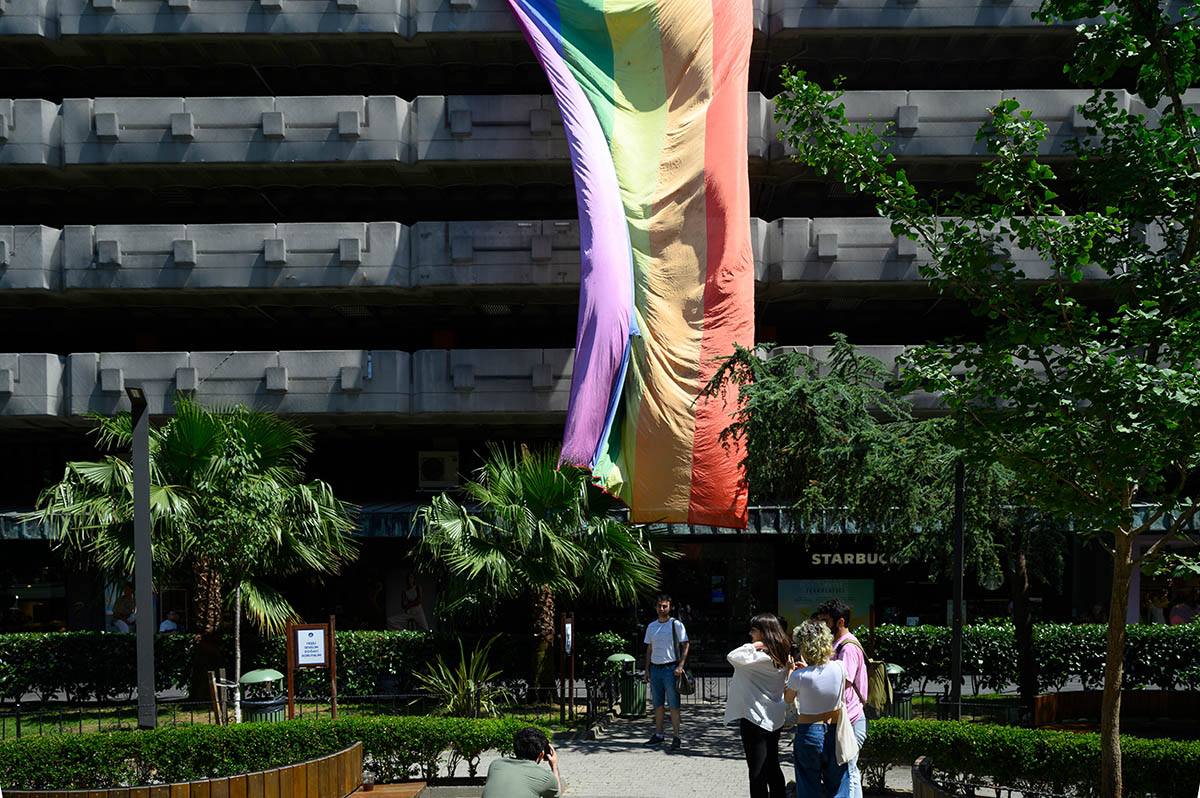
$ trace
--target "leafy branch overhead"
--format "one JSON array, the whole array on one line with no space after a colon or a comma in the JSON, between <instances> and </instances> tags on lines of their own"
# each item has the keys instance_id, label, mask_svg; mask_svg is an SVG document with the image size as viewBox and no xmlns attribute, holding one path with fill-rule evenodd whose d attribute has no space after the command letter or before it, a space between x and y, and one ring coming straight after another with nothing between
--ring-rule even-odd
<instances>
[{"instance_id":1,"label":"leafy branch overhead","mask_svg":"<svg viewBox=\"0 0 1200 798\"><path fill-rule=\"evenodd\" d=\"M1122 794L1119 712L1130 573L1141 563L1157 559L1199 508L1200 434L1200 118L1194 110L1200 66L1196 48L1200 5L1134 0L1044 0L1034 17L1048 23L1077 21L1078 47L1066 70L1068 77L1094 91L1080 108L1087 132L1068 146L1070 160L1046 163L1047 126L1011 97L1001 100L978 135L990 156L978 172L975 191L947 196L915 186L890 152L892 126L849 125L837 86L831 94L796 72L784 72L785 92L776 101L776 113L799 160L871 197L896 234L916 241L925 252L920 269L934 291L957 298L984 321L982 333L968 340L949 338L907 350L900 375L906 387L940 393L953 441L972 462L1007 467L1016 491L1042 512L1095 535L1113 557L1102 727L1102 797ZM1130 79L1135 101L1106 87ZM1140 501L1156 505L1149 515L1136 512ZM1018 264L1037 259L1036 269Z\"/></svg>"}]
</instances>

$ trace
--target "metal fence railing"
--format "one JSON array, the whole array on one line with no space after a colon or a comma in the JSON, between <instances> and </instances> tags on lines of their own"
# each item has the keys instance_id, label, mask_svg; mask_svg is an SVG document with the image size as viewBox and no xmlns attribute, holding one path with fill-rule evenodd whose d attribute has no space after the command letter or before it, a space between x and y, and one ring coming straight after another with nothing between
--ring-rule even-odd
<instances>
[{"instance_id":1,"label":"metal fence railing","mask_svg":"<svg viewBox=\"0 0 1200 798\"><path fill-rule=\"evenodd\" d=\"M138 725L138 707L136 703L120 704L93 704L70 706L63 705L47 706L37 705L31 706L18 702L0 707L0 740L52 734L73 734L136 729ZM211 702L160 701L157 705L157 722L160 726L216 723L218 717Z\"/></svg>"},{"instance_id":2,"label":"metal fence railing","mask_svg":"<svg viewBox=\"0 0 1200 798\"><path fill-rule=\"evenodd\" d=\"M561 728L594 723L614 706L617 700L616 677L612 679L577 681L573 695L566 688L567 700L560 698L560 687L540 688L523 684L490 686L459 696L419 692L372 695L340 695L337 700L337 716L433 715L448 714L471 717L504 717L525 719L531 724ZM134 729L138 728L138 707L136 702L126 703L68 705L18 702L0 705L0 740L52 734L75 734ZM232 701L228 698L215 707L213 702L161 700L157 701L157 722L159 726L199 724L217 724L224 714L224 724L233 721ZM329 697L294 697L294 717L299 719L330 718L334 710Z\"/></svg>"}]
</instances>

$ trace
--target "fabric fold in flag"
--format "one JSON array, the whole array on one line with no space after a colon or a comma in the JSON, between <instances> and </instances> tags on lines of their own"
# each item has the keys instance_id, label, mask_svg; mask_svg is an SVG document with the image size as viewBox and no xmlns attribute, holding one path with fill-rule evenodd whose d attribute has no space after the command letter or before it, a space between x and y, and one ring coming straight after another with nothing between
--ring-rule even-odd
<instances>
[{"instance_id":1,"label":"fabric fold in flag","mask_svg":"<svg viewBox=\"0 0 1200 798\"><path fill-rule=\"evenodd\" d=\"M736 390L708 400L697 398L717 368L714 359L732 353L734 343L750 346L753 338L753 260L750 240L747 159L747 85L753 9L749 0L508 0L511 10L550 80L563 120L574 174L581 244L581 286L574 368L562 450L562 461L590 467L602 485L631 506L631 519L745 528L747 495L739 464L744 454L739 446L724 447L718 439L736 407Z\"/></svg>"}]
</instances>

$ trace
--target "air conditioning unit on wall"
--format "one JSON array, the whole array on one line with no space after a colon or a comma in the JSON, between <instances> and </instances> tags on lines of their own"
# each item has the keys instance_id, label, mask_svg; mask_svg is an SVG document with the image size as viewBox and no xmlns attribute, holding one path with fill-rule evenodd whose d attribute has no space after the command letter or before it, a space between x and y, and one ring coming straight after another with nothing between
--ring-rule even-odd
<instances>
[{"instance_id":1,"label":"air conditioning unit on wall","mask_svg":"<svg viewBox=\"0 0 1200 798\"><path fill-rule=\"evenodd\" d=\"M418 486L423 489L446 489L458 487L459 452L455 451L421 451L418 456Z\"/></svg>"}]
</instances>

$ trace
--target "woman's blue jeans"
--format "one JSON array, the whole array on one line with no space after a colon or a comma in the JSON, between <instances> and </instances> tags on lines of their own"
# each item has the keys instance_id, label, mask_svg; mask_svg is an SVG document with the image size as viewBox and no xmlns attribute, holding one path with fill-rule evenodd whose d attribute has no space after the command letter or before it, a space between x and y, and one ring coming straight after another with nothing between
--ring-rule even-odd
<instances>
[{"instance_id":1,"label":"woman's blue jeans","mask_svg":"<svg viewBox=\"0 0 1200 798\"><path fill-rule=\"evenodd\" d=\"M797 725L793 744L796 779L796 798L848 798L850 791L850 781L847 765L838 765L836 755L836 724L814 723Z\"/></svg>"}]
</instances>

